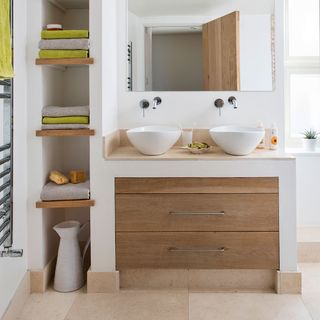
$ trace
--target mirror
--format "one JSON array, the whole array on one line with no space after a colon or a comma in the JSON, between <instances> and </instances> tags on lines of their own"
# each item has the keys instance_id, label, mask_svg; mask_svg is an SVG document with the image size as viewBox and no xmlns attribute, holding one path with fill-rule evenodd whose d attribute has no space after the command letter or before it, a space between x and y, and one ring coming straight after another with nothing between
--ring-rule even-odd
<instances>
[{"instance_id":1,"label":"mirror","mask_svg":"<svg viewBox=\"0 0 320 320\"><path fill-rule=\"evenodd\" d=\"M127 81L128 91L272 91L274 86L274 0L261 0L257 1L247 0L128 0L128 41L127 64L128 68Z\"/></svg>"}]
</instances>

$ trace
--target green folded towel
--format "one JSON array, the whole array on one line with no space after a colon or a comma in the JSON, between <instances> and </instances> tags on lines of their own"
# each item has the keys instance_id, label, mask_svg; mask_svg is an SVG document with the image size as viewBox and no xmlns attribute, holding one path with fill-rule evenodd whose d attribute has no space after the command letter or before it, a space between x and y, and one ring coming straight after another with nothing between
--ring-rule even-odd
<instances>
[{"instance_id":1,"label":"green folded towel","mask_svg":"<svg viewBox=\"0 0 320 320\"><path fill-rule=\"evenodd\" d=\"M90 55L89 54L88 50L40 50L39 53L39 57L44 59L49 58L57 59L62 58L86 58Z\"/></svg>"},{"instance_id":2,"label":"green folded towel","mask_svg":"<svg viewBox=\"0 0 320 320\"><path fill-rule=\"evenodd\" d=\"M4 79L13 78L14 75L12 65L12 56L10 28L10 0L1 0L0 3L0 79Z\"/></svg>"},{"instance_id":3,"label":"green folded towel","mask_svg":"<svg viewBox=\"0 0 320 320\"><path fill-rule=\"evenodd\" d=\"M89 38L89 31L87 30L56 30L58 31L52 30L53 31L47 30L43 30L41 33L41 38L44 39L66 39L85 38Z\"/></svg>"},{"instance_id":4,"label":"green folded towel","mask_svg":"<svg viewBox=\"0 0 320 320\"><path fill-rule=\"evenodd\" d=\"M89 117L87 116L70 116L66 117L43 117L42 119L42 123L45 124L89 124Z\"/></svg>"}]
</instances>

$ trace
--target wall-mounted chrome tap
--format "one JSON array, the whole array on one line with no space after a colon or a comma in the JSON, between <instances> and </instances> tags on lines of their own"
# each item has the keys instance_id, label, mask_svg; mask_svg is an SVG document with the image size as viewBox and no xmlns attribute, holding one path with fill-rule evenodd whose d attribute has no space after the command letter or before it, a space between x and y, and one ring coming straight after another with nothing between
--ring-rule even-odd
<instances>
[{"instance_id":1,"label":"wall-mounted chrome tap","mask_svg":"<svg viewBox=\"0 0 320 320\"><path fill-rule=\"evenodd\" d=\"M155 97L153 100L153 109L156 109L158 105L160 105L162 103L162 99L159 97Z\"/></svg>"},{"instance_id":2,"label":"wall-mounted chrome tap","mask_svg":"<svg viewBox=\"0 0 320 320\"><path fill-rule=\"evenodd\" d=\"M221 111L225 104L224 102L225 101L220 98L218 99L216 99L214 103L215 107L219 109L219 116L221 116ZM238 104L237 99L233 96L232 96L228 98L228 103L233 106L234 109L238 109Z\"/></svg>"},{"instance_id":3,"label":"wall-mounted chrome tap","mask_svg":"<svg viewBox=\"0 0 320 320\"><path fill-rule=\"evenodd\" d=\"M224 100L223 100L219 98L220 99L215 100L214 104L216 108L220 109L219 110L219 116L221 116L221 111L224 106Z\"/></svg>"},{"instance_id":4,"label":"wall-mounted chrome tap","mask_svg":"<svg viewBox=\"0 0 320 320\"><path fill-rule=\"evenodd\" d=\"M238 109L238 104L237 99L233 96L229 97L228 100L229 104L230 104L232 105L234 109Z\"/></svg>"},{"instance_id":5,"label":"wall-mounted chrome tap","mask_svg":"<svg viewBox=\"0 0 320 320\"><path fill-rule=\"evenodd\" d=\"M149 108L150 106L150 102L148 100L144 99L140 101L139 105L142 110L143 110L143 117L145 117L145 110ZM152 109L157 109L157 106L161 104L162 103L162 99L159 97L155 97L153 100L152 105Z\"/></svg>"},{"instance_id":6,"label":"wall-mounted chrome tap","mask_svg":"<svg viewBox=\"0 0 320 320\"><path fill-rule=\"evenodd\" d=\"M144 99L140 101L139 105L140 107L143 111L143 117L145 117L145 110L149 108L150 106L150 104L148 100Z\"/></svg>"}]
</instances>

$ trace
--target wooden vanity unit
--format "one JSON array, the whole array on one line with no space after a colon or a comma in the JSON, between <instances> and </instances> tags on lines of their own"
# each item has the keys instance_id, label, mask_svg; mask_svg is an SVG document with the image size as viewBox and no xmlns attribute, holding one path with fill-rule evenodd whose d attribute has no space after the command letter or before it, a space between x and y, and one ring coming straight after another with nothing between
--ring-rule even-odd
<instances>
[{"instance_id":1,"label":"wooden vanity unit","mask_svg":"<svg viewBox=\"0 0 320 320\"><path fill-rule=\"evenodd\" d=\"M172 269L279 269L279 187L278 178L268 177L264 178L115 178L116 224L116 266L118 270L145 268Z\"/></svg>"}]
</instances>

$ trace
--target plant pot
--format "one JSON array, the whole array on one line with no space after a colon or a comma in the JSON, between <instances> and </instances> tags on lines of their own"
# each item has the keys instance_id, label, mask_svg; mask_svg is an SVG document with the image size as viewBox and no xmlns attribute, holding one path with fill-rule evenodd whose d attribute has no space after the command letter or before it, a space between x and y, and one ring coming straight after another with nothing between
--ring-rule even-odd
<instances>
[{"instance_id":1,"label":"plant pot","mask_svg":"<svg viewBox=\"0 0 320 320\"><path fill-rule=\"evenodd\" d=\"M317 143L317 139L303 139L303 144L304 150L311 152L312 152L316 151Z\"/></svg>"}]
</instances>

